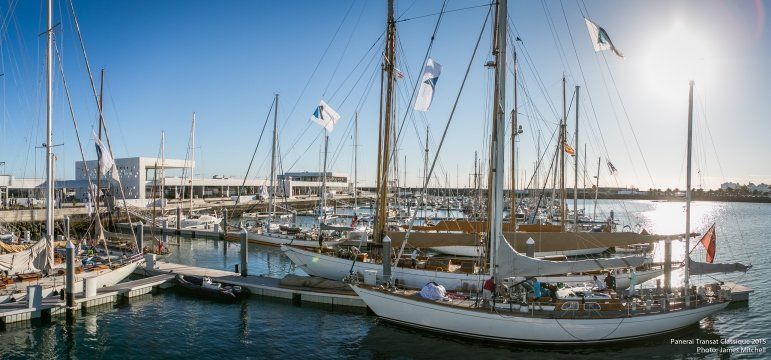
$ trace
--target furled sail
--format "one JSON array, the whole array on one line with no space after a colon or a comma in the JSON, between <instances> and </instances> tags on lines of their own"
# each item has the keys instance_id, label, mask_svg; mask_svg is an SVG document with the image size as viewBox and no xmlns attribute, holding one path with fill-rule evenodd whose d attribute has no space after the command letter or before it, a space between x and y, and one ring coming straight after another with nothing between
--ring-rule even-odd
<instances>
[{"instance_id":1,"label":"furled sail","mask_svg":"<svg viewBox=\"0 0 771 360\"><path fill-rule=\"evenodd\" d=\"M651 244L661 240L682 238L682 234L674 235L647 235L630 232L615 232L611 233L599 232L515 232L503 232L507 240L518 252L525 252L527 247L526 242L531 237L535 242L535 252L542 252L567 251L585 249L591 249L605 247L626 246L636 244ZM416 248L423 248L441 246L478 246L480 237L477 233L449 232L412 232L409 236L407 247ZM399 247L404 239L406 232L388 231L388 235L392 240L392 247Z\"/></svg>"},{"instance_id":2,"label":"furled sail","mask_svg":"<svg viewBox=\"0 0 771 360\"><path fill-rule=\"evenodd\" d=\"M34 272L45 268L48 260L48 244L45 237L27 249L19 252L0 255L0 271L6 271L10 274L14 274ZM53 259L51 259L51 263L53 263Z\"/></svg>"},{"instance_id":3,"label":"furled sail","mask_svg":"<svg viewBox=\"0 0 771 360\"><path fill-rule=\"evenodd\" d=\"M615 258L607 258L572 261L551 261L532 258L518 252L510 245L508 241L499 241L498 246L496 262L497 274L501 277L554 275L595 271L610 269L636 267L643 265L646 261L646 257L634 256Z\"/></svg>"},{"instance_id":4,"label":"furled sail","mask_svg":"<svg viewBox=\"0 0 771 360\"><path fill-rule=\"evenodd\" d=\"M719 273L745 272L751 268L751 264L750 266L739 263L710 263L694 261L692 258L689 262L690 275L701 275Z\"/></svg>"}]
</instances>

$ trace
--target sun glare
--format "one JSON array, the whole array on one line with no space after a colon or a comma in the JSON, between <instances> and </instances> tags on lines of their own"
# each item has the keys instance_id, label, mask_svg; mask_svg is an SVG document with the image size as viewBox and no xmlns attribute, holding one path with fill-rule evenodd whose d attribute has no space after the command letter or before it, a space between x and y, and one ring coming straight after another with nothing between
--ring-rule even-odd
<instances>
[{"instance_id":1,"label":"sun glare","mask_svg":"<svg viewBox=\"0 0 771 360\"><path fill-rule=\"evenodd\" d=\"M669 28L649 36L650 42L643 61L645 71L643 73L646 81L653 92L666 98L683 96L686 92L688 81L692 79L703 83L713 74L712 55L710 45L702 35L679 20Z\"/></svg>"}]
</instances>

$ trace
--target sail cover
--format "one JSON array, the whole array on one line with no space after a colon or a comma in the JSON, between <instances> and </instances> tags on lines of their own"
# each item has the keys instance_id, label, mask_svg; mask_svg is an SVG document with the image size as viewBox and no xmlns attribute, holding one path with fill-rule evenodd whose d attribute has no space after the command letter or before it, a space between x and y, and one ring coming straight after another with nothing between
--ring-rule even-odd
<instances>
[{"instance_id":1,"label":"sail cover","mask_svg":"<svg viewBox=\"0 0 771 360\"><path fill-rule=\"evenodd\" d=\"M615 258L607 258L572 261L552 261L544 260L528 257L518 252L506 241L499 241L496 260L497 276L503 278L517 276L521 276L525 277L530 276L555 275L586 272L620 268L637 267L643 265L646 257L634 256Z\"/></svg>"},{"instance_id":2,"label":"sail cover","mask_svg":"<svg viewBox=\"0 0 771 360\"><path fill-rule=\"evenodd\" d=\"M48 243L44 237L32 246L25 250L18 252L0 255L0 271L8 271L10 275L24 273L35 272L45 268L48 260ZM51 257L50 261L53 265L53 260Z\"/></svg>"},{"instance_id":3,"label":"sail cover","mask_svg":"<svg viewBox=\"0 0 771 360\"><path fill-rule=\"evenodd\" d=\"M689 267L690 275L701 275L717 273L746 272L751 267L740 263L711 263L694 261L692 258L689 262Z\"/></svg>"}]
</instances>

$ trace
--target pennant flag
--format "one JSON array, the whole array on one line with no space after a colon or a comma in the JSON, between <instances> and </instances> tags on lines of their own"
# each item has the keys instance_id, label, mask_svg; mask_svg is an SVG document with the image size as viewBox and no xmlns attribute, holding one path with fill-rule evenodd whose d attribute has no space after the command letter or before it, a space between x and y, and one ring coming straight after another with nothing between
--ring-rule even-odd
<instances>
[{"instance_id":1,"label":"pennant flag","mask_svg":"<svg viewBox=\"0 0 771 360\"><path fill-rule=\"evenodd\" d=\"M404 77L404 76L403 72L398 69L395 69L395 75L397 79L403 79Z\"/></svg>"},{"instance_id":2,"label":"pennant flag","mask_svg":"<svg viewBox=\"0 0 771 360\"><path fill-rule=\"evenodd\" d=\"M98 174L104 176L112 169L112 177L116 182L120 182L115 162L112 156L107 148L96 135L96 134L92 132L92 136L95 142L98 161Z\"/></svg>"},{"instance_id":3,"label":"pennant flag","mask_svg":"<svg viewBox=\"0 0 771 360\"><path fill-rule=\"evenodd\" d=\"M585 20L588 30L590 38L593 44L595 52L611 50L614 54L621 58L624 58L624 56L613 44L608 34L604 29L588 19L585 18Z\"/></svg>"},{"instance_id":4,"label":"pennant flag","mask_svg":"<svg viewBox=\"0 0 771 360\"><path fill-rule=\"evenodd\" d=\"M573 156L575 156L575 151L569 144L565 143L563 143L563 147L565 152L570 155Z\"/></svg>"},{"instance_id":5,"label":"pennant flag","mask_svg":"<svg viewBox=\"0 0 771 360\"><path fill-rule=\"evenodd\" d=\"M269 198L269 192L267 186L263 184L261 188L260 195L261 199L265 199Z\"/></svg>"},{"instance_id":6,"label":"pennant flag","mask_svg":"<svg viewBox=\"0 0 771 360\"><path fill-rule=\"evenodd\" d=\"M706 263L713 263L716 251L716 240L715 223L710 228L705 234L699 242L705 247L707 253L706 256Z\"/></svg>"},{"instance_id":7,"label":"pennant flag","mask_svg":"<svg viewBox=\"0 0 771 360\"><path fill-rule=\"evenodd\" d=\"M610 173L611 175L616 173L617 171L617 170L613 164L609 161L607 161L607 165Z\"/></svg>"},{"instance_id":8,"label":"pennant flag","mask_svg":"<svg viewBox=\"0 0 771 360\"><path fill-rule=\"evenodd\" d=\"M334 110L326 103L322 99L319 104L316 108L311 117L310 120L322 126L329 132L333 131L334 126L340 119L340 115Z\"/></svg>"},{"instance_id":9,"label":"pennant flag","mask_svg":"<svg viewBox=\"0 0 771 360\"><path fill-rule=\"evenodd\" d=\"M414 109L418 111L428 111L433 99L436 84L440 75L442 66L429 57L426 63L423 72L419 91L415 102Z\"/></svg>"}]
</instances>

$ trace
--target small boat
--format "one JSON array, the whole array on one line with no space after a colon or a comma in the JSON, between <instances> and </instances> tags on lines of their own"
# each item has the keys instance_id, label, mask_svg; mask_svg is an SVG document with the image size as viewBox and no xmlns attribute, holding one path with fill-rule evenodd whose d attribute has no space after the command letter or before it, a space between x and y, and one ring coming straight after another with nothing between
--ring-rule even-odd
<instances>
[{"instance_id":1,"label":"small boat","mask_svg":"<svg viewBox=\"0 0 771 360\"><path fill-rule=\"evenodd\" d=\"M221 300L234 300L248 294L248 290L238 286L224 285L214 281L209 277L203 277L185 276L177 274L176 279L177 283L185 289L192 293L198 294L205 297Z\"/></svg>"}]
</instances>

